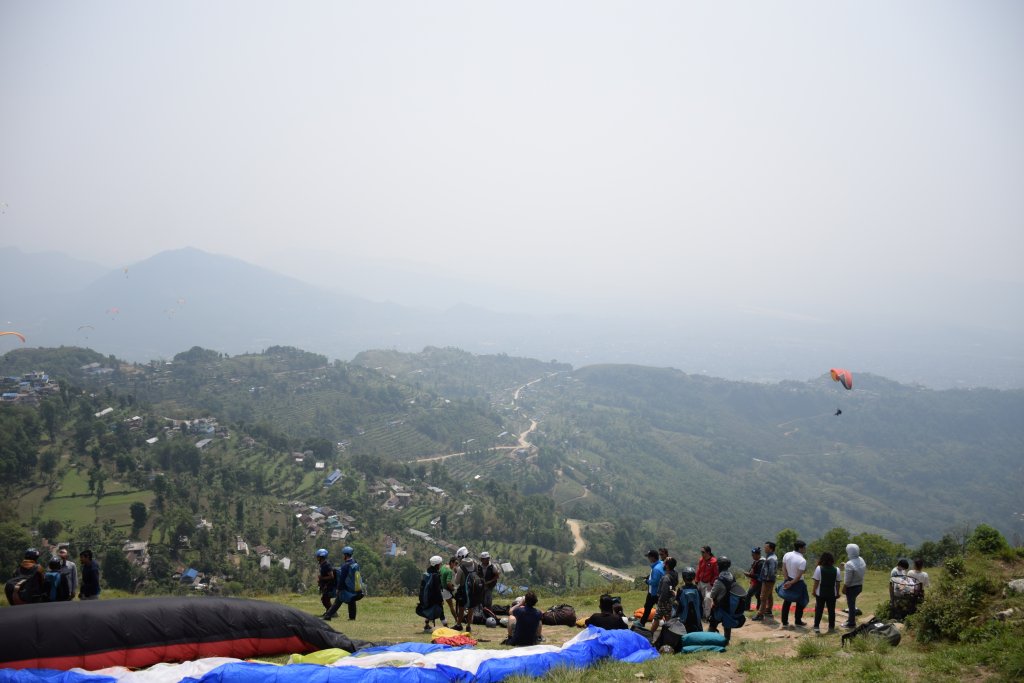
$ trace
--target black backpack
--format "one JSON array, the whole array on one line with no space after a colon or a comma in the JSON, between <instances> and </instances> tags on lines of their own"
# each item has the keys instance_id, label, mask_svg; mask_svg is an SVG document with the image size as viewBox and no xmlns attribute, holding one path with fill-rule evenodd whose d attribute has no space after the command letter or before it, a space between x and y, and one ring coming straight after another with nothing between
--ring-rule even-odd
<instances>
[{"instance_id":1,"label":"black backpack","mask_svg":"<svg viewBox=\"0 0 1024 683\"><path fill-rule=\"evenodd\" d=\"M467 607L474 607L483 603L485 592L485 582L481 575L475 571L467 573L463 588L465 592L466 600Z\"/></svg>"},{"instance_id":2,"label":"black backpack","mask_svg":"<svg viewBox=\"0 0 1024 683\"><path fill-rule=\"evenodd\" d=\"M5 595L10 605L14 606L39 602L41 598L41 582L37 575L25 576L27 575L18 575L6 581L5 588Z\"/></svg>"},{"instance_id":3,"label":"black backpack","mask_svg":"<svg viewBox=\"0 0 1024 683\"><path fill-rule=\"evenodd\" d=\"M44 574L42 597L44 601L52 602L61 601L66 601L71 599L69 582L68 576L63 572L57 571L49 571Z\"/></svg>"},{"instance_id":4,"label":"black backpack","mask_svg":"<svg viewBox=\"0 0 1024 683\"><path fill-rule=\"evenodd\" d=\"M726 591L725 596L721 598L715 606L723 626L731 629L740 628L745 624L746 618L744 613L746 606L745 595L736 595L732 593L732 588L735 584L735 581L726 580L719 576L719 580L725 585Z\"/></svg>"}]
</instances>

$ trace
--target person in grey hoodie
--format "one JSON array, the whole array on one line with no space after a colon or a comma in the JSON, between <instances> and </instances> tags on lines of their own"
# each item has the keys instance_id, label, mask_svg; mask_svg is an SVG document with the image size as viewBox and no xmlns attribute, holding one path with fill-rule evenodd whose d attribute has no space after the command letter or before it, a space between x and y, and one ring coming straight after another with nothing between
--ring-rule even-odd
<instances>
[{"instance_id":1,"label":"person in grey hoodie","mask_svg":"<svg viewBox=\"0 0 1024 683\"><path fill-rule=\"evenodd\" d=\"M866 569L866 563L860 555L859 545L851 543L846 546L846 552L848 559L844 566L844 574L842 591L846 596L848 617L847 621L843 626L851 629L856 626L856 599L862 590Z\"/></svg>"}]
</instances>

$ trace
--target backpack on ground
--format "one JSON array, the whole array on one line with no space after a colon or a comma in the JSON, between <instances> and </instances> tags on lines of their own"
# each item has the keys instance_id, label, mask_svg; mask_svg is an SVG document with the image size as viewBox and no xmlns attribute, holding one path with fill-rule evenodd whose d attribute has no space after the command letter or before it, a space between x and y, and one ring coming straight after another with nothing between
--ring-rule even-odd
<instances>
[{"instance_id":1,"label":"backpack on ground","mask_svg":"<svg viewBox=\"0 0 1024 683\"><path fill-rule=\"evenodd\" d=\"M466 573L463 587L465 598L465 602L468 607L474 607L483 603L485 592L485 582L481 575L475 571Z\"/></svg>"},{"instance_id":2,"label":"backpack on ground","mask_svg":"<svg viewBox=\"0 0 1024 683\"><path fill-rule=\"evenodd\" d=\"M687 627L688 632L702 631L702 598L699 590L695 587L690 588L684 587L677 592L676 612L675 617Z\"/></svg>"},{"instance_id":3,"label":"backpack on ground","mask_svg":"<svg viewBox=\"0 0 1024 683\"><path fill-rule=\"evenodd\" d=\"M841 646L845 647L848 640L852 640L860 635L869 635L879 639L883 640L893 647L897 646L901 641L901 634L898 628L894 624L883 622L874 618L872 618L861 624L851 631L841 636Z\"/></svg>"},{"instance_id":4,"label":"backpack on ground","mask_svg":"<svg viewBox=\"0 0 1024 683\"><path fill-rule=\"evenodd\" d=\"M554 606L542 613L541 620L542 624L547 625L566 625L571 626L575 625L577 618L575 610L571 605L563 604Z\"/></svg>"},{"instance_id":5,"label":"backpack on ground","mask_svg":"<svg viewBox=\"0 0 1024 683\"><path fill-rule=\"evenodd\" d=\"M725 585L726 593L724 597L715 605L716 615L724 627L732 629L740 628L745 624L746 618L744 613L746 606L745 595L736 595L732 593L732 589L736 582L728 580L719 577L719 580Z\"/></svg>"},{"instance_id":6,"label":"backpack on ground","mask_svg":"<svg viewBox=\"0 0 1024 683\"><path fill-rule=\"evenodd\" d=\"M683 639L687 632L685 624L678 619L672 619L661 626L657 640L654 644L655 648L660 649L664 646L670 646L676 653L680 652L683 646Z\"/></svg>"}]
</instances>

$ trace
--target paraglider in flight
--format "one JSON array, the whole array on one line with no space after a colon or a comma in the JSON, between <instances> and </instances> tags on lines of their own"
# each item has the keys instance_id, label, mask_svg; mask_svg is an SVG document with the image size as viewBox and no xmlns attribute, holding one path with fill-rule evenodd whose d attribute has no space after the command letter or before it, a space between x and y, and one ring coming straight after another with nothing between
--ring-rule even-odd
<instances>
[{"instance_id":1,"label":"paraglider in flight","mask_svg":"<svg viewBox=\"0 0 1024 683\"><path fill-rule=\"evenodd\" d=\"M24 344L26 341L25 337L21 333L13 331L0 331L0 336L4 336L11 335L18 337Z\"/></svg>"},{"instance_id":2,"label":"paraglider in flight","mask_svg":"<svg viewBox=\"0 0 1024 683\"><path fill-rule=\"evenodd\" d=\"M847 370L838 368L833 368L829 371L833 380L841 383L845 389L850 390L852 389L853 383L852 373Z\"/></svg>"},{"instance_id":3,"label":"paraglider in flight","mask_svg":"<svg viewBox=\"0 0 1024 683\"><path fill-rule=\"evenodd\" d=\"M842 410L838 408L837 409L835 413L835 416L839 416L842 414Z\"/></svg>"}]
</instances>

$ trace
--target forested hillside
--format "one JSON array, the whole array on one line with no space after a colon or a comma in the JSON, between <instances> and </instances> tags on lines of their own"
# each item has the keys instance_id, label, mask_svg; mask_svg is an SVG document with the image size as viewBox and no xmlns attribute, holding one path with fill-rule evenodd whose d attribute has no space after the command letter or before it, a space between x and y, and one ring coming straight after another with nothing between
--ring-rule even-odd
<instances>
[{"instance_id":1,"label":"forested hillside","mask_svg":"<svg viewBox=\"0 0 1024 683\"><path fill-rule=\"evenodd\" d=\"M743 558L750 547L788 528L808 540L868 534L886 558L898 542L913 545L986 521L1012 538L1020 532L1024 393L982 390L930 391L859 373L852 392L824 377L810 382L742 383L641 366L593 366L575 370L563 364L429 347L417 355L371 350L347 364L286 346L234 357L197 347L164 361L133 365L78 348L8 352L0 366L12 398L0 405L0 469L9 506L1 545L66 539L120 548L126 539L150 542L150 563L122 570L122 584L166 591L189 566L236 589L308 586L314 548L354 542L373 558L365 565L374 582L391 590L415 588L421 561L441 547L491 548L528 578L561 585L585 579L574 559L566 517L582 519L588 558L624 568L639 568L645 548L666 545L685 562L692 562L701 543ZM392 544L408 554L385 557ZM260 571L263 555L277 563Z\"/></svg>"}]
</instances>

